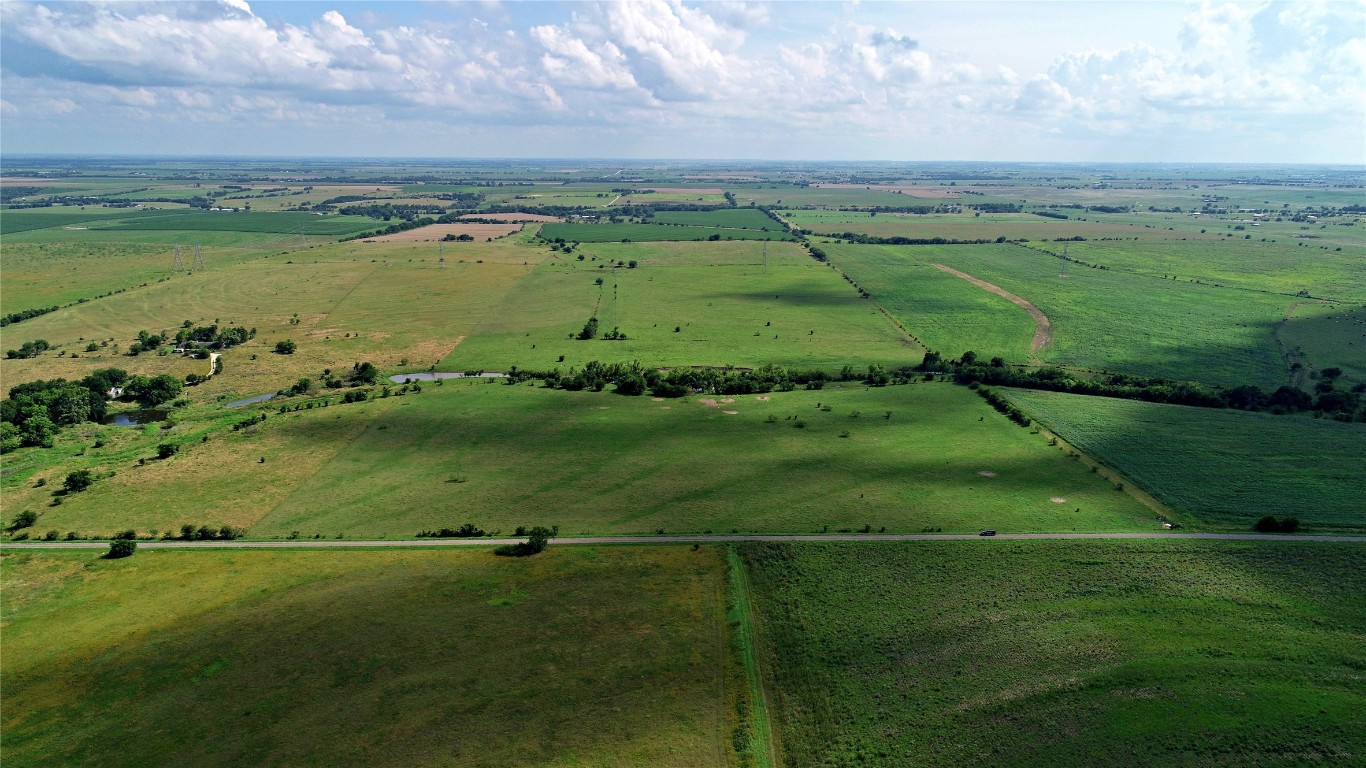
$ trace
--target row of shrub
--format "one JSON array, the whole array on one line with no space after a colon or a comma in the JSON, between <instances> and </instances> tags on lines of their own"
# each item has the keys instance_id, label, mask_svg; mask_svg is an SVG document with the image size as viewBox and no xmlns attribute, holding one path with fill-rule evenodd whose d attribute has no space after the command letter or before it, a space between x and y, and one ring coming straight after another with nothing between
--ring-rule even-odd
<instances>
[{"instance_id":1,"label":"row of shrub","mask_svg":"<svg viewBox=\"0 0 1366 768\"><path fill-rule=\"evenodd\" d=\"M998 411L1004 415L1013 422L1022 427L1031 427L1031 419L1018 409L1007 399L986 387L974 386L975 391Z\"/></svg>"}]
</instances>

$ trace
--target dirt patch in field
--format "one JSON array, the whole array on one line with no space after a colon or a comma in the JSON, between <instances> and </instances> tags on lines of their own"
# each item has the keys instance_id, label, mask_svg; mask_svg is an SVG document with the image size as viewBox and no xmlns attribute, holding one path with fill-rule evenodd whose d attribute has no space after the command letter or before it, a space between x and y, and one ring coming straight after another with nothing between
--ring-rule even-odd
<instances>
[{"instance_id":1,"label":"dirt patch in field","mask_svg":"<svg viewBox=\"0 0 1366 768\"><path fill-rule=\"evenodd\" d=\"M735 398L722 398L719 402L722 404L730 404L735 402Z\"/></svg>"},{"instance_id":2,"label":"dirt patch in field","mask_svg":"<svg viewBox=\"0 0 1366 768\"><path fill-rule=\"evenodd\" d=\"M701 398L698 402L706 406L711 407L719 407L720 403L716 400L712 398Z\"/></svg>"},{"instance_id":3,"label":"dirt patch in field","mask_svg":"<svg viewBox=\"0 0 1366 768\"><path fill-rule=\"evenodd\" d=\"M1027 311L1035 321L1035 332L1030 345L1031 352L1036 352L1051 341L1052 331L1051 322L1044 313L1027 300L988 282L979 279L968 274L939 263L931 263L934 267L965 280L975 285L1006 299Z\"/></svg>"},{"instance_id":4,"label":"dirt patch in field","mask_svg":"<svg viewBox=\"0 0 1366 768\"><path fill-rule=\"evenodd\" d=\"M739 411L731 410L724 410L723 413L729 415L737 415Z\"/></svg>"},{"instance_id":5,"label":"dirt patch in field","mask_svg":"<svg viewBox=\"0 0 1366 768\"><path fill-rule=\"evenodd\" d=\"M987 470L982 470L977 472L978 475L985 477L996 477L997 473L993 471Z\"/></svg>"},{"instance_id":6,"label":"dirt patch in field","mask_svg":"<svg viewBox=\"0 0 1366 768\"><path fill-rule=\"evenodd\" d=\"M406 231L364 239L368 242L420 242L441 240L448 234L459 236L463 234L469 235L479 242L491 237L498 237L521 230L521 225L512 223L498 224L458 223L435 224Z\"/></svg>"},{"instance_id":7,"label":"dirt patch in field","mask_svg":"<svg viewBox=\"0 0 1366 768\"><path fill-rule=\"evenodd\" d=\"M955 199L960 197L960 192L946 187L910 185L867 185L843 183L812 184L816 188L849 189L865 189L875 191L899 192L904 196L928 199Z\"/></svg>"},{"instance_id":8,"label":"dirt patch in field","mask_svg":"<svg viewBox=\"0 0 1366 768\"><path fill-rule=\"evenodd\" d=\"M659 397L653 397L650 399L654 402L662 402L666 399L665 398Z\"/></svg>"},{"instance_id":9,"label":"dirt patch in field","mask_svg":"<svg viewBox=\"0 0 1366 768\"><path fill-rule=\"evenodd\" d=\"M1051 497L1050 502L1058 504L1066 503L1067 499L1063 497Z\"/></svg>"},{"instance_id":10,"label":"dirt patch in field","mask_svg":"<svg viewBox=\"0 0 1366 768\"><path fill-rule=\"evenodd\" d=\"M462 219L473 219L490 220L502 222L563 222L563 217L532 213L514 212L516 213L503 213L467 214L460 217Z\"/></svg>"},{"instance_id":11,"label":"dirt patch in field","mask_svg":"<svg viewBox=\"0 0 1366 768\"><path fill-rule=\"evenodd\" d=\"M767 401L771 400L771 397L767 396L759 395L761 396L756 396L756 400L761 401Z\"/></svg>"}]
</instances>

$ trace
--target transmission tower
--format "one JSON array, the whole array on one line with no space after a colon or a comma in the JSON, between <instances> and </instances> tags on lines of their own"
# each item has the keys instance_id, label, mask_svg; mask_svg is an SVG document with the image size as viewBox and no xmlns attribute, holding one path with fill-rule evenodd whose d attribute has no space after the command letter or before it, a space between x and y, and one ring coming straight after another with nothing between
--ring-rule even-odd
<instances>
[{"instance_id":1,"label":"transmission tower","mask_svg":"<svg viewBox=\"0 0 1366 768\"><path fill-rule=\"evenodd\" d=\"M205 267L202 251L202 245L196 244L194 248L194 260L193 262L195 271L202 271Z\"/></svg>"},{"instance_id":2,"label":"transmission tower","mask_svg":"<svg viewBox=\"0 0 1366 768\"><path fill-rule=\"evenodd\" d=\"M184 271L185 268L182 253L182 248L179 244L174 247L174 253L173 272L179 272Z\"/></svg>"},{"instance_id":3,"label":"transmission tower","mask_svg":"<svg viewBox=\"0 0 1366 768\"><path fill-rule=\"evenodd\" d=\"M440 243L438 245L438 253L439 257L438 261L438 265L440 269L446 269L446 261L444 255L444 245Z\"/></svg>"},{"instance_id":4,"label":"transmission tower","mask_svg":"<svg viewBox=\"0 0 1366 768\"><path fill-rule=\"evenodd\" d=\"M1062 270L1060 274L1061 277L1066 277L1068 264L1070 260L1068 249L1068 244L1064 243L1064 251L1062 255Z\"/></svg>"},{"instance_id":5,"label":"transmission tower","mask_svg":"<svg viewBox=\"0 0 1366 768\"><path fill-rule=\"evenodd\" d=\"M768 258L768 244L766 240L763 247L763 265L762 270L765 274L767 272Z\"/></svg>"},{"instance_id":6,"label":"transmission tower","mask_svg":"<svg viewBox=\"0 0 1366 768\"><path fill-rule=\"evenodd\" d=\"M298 233L300 240L300 247L307 247L307 243L304 225L302 222L299 225Z\"/></svg>"}]
</instances>

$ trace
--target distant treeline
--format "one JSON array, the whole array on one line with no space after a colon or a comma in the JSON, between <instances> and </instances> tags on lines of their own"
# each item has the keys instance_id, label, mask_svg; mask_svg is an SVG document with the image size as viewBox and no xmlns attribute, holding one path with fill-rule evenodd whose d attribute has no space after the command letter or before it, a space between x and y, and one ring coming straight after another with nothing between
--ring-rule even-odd
<instances>
[{"instance_id":1,"label":"distant treeline","mask_svg":"<svg viewBox=\"0 0 1366 768\"><path fill-rule=\"evenodd\" d=\"M611 385L615 393L634 396L649 393L657 397L675 398L695 394L741 395L777 391L789 391L800 388L815 390L823 388L825 382L839 380L862 381L876 385L889 383L878 366L871 367L866 374L847 364L837 376L820 369L798 369L769 365L754 369L720 368L678 368L667 370L646 367L638 361L619 363L606 363L591 361L581 369L538 371L511 369L505 380L508 384L540 379L546 387L575 391L585 390L600 391Z\"/></svg>"},{"instance_id":2,"label":"distant treeline","mask_svg":"<svg viewBox=\"0 0 1366 768\"><path fill-rule=\"evenodd\" d=\"M999 357L983 364L972 352L965 353L960 360L945 362L935 351L926 354L920 368L924 370L952 370L955 382L970 386L991 385L1140 400L1151 402L1213 408L1229 408L1277 413L1313 412L1342 421L1366 421L1366 411L1362 407L1362 388L1359 384L1350 391L1337 390L1333 384L1341 373L1340 369L1330 368L1320 372L1319 392L1313 395L1295 387L1281 386L1270 393L1252 384L1226 388L1209 388L1195 383L1112 373L1093 378L1082 377L1055 367L1024 369L1006 367Z\"/></svg>"}]
</instances>

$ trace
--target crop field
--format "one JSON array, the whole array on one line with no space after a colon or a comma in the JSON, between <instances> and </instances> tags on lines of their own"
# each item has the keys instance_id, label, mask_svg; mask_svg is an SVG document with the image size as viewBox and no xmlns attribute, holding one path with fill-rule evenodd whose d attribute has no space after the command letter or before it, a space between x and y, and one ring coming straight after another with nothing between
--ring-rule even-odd
<instances>
[{"instance_id":1,"label":"crop field","mask_svg":"<svg viewBox=\"0 0 1366 768\"><path fill-rule=\"evenodd\" d=\"M1008 390L1011 401L1077 448L1125 474L1168 505L1210 526L1246 531L1262 515L1297 516L1307 530L1366 532L1366 477L1361 470L1361 457L1366 455L1366 426L1305 417L1200 408L1037 391Z\"/></svg>"},{"instance_id":2,"label":"crop field","mask_svg":"<svg viewBox=\"0 0 1366 768\"><path fill-rule=\"evenodd\" d=\"M803 206L836 208L845 207L900 206L926 205L934 202L884 189L795 187L787 186L765 188L758 186L732 190L738 204L743 207L752 202L757 205L781 208Z\"/></svg>"},{"instance_id":3,"label":"crop field","mask_svg":"<svg viewBox=\"0 0 1366 768\"><path fill-rule=\"evenodd\" d=\"M1010 239L1051 240L1059 238L1084 237L1090 240L1105 238L1134 238L1170 240L1184 239L1193 236L1191 232L1151 228L1132 222L1085 220L1058 220L1026 214L896 214L882 213L872 216L865 214L858 218L860 212L840 212L838 219L803 215L816 212L797 211L783 214L795 225L812 231L817 239L847 231L879 237L940 238L959 240L993 240L999 237ZM1193 235L1213 239L1212 235Z\"/></svg>"},{"instance_id":4,"label":"crop field","mask_svg":"<svg viewBox=\"0 0 1366 768\"><path fill-rule=\"evenodd\" d=\"M769 697L784 763L793 766L1158 766L1348 764L1366 750L1366 699L1359 681L1366 627L1366 556L1358 544L1193 542L983 542L884 543L875 545L758 543L739 545L750 572Z\"/></svg>"},{"instance_id":5,"label":"crop field","mask_svg":"<svg viewBox=\"0 0 1366 768\"><path fill-rule=\"evenodd\" d=\"M729 228L722 229L710 226L697 226L650 224L571 224L549 223L541 226L540 237L551 241L561 237L566 241L583 243L632 241L636 242L705 240L714 237L724 240L790 240L794 238L774 222L771 232L755 229Z\"/></svg>"},{"instance_id":6,"label":"crop field","mask_svg":"<svg viewBox=\"0 0 1366 768\"><path fill-rule=\"evenodd\" d=\"M651 221L658 224L702 226L711 227L753 229L783 231L781 226L766 214L756 209L739 208L733 209L724 208L711 211L658 211L651 217Z\"/></svg>"},{"instance_id":7,"label":"crop field","mask_svg":"<svg viewBox=\"0 0 1366 768\"><path fill-rule=\"evenodd\" d=\"M862 285L865 281L863 256L870 249L888 249L904 258L909 266L942 263L1003 288L1033 303L1053 322L1053 340L1038 352L1045 362L1096 369L1234 385L1251 384L1274 388L1286 382L1288 371L1272 331L1292 302L1289 297L1069 265L1064 276L1063 261L1036 250L1014 246L863 246L823 245L833 262ZM876 283L906 294L895 301L917 313L901 318L912 328L919 326L922 302L928 297L884 259L868 274ZM975 346L977 338L968 328L956 328L942 350ZM935 324L949 329L955 325L952 313ZM883 300L879 290L868 284L875 299ZM933 338L925 340L932 348L943 341Z\"/></svg>"},{"instance_id":8,"label":"crop field","mask_svg":"<svg viewBox=\"0 0 1366 768\"><path fill-rule=\"evenodd\" d=\"M740 688L725 619L725 569L719 548L555 548L534 559L497 558L485 551L223 552L141 552L132 560L102 561L93 553L5 553L2 561L5 631L5 761L8 766L93 765L115 766L324 765L574 766L613 765L727 766L734 760L730 737Z\"/></svg>"}]
</instances>

